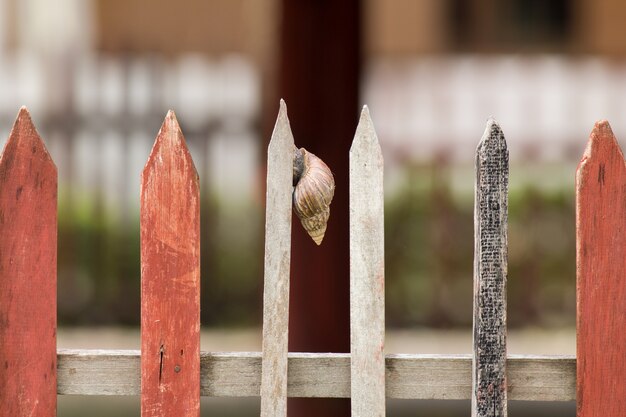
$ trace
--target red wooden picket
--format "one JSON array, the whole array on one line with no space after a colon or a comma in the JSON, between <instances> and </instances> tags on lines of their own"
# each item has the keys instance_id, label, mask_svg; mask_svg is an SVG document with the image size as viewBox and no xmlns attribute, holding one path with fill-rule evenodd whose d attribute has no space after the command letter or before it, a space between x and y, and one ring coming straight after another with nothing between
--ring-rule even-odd
<instances>
[{"instance_id":1,"label":"red wooden picket","mask_svg":"<svg viewBox=\"0 0 626 417\"><path fill-rule=\"evenodd\" d=\"M577 239L577 417L626 417L626 202L626 162L607 121L602 121L596 123L577 172L576 221Z\"/></svg>"},{"instance_id":2,"label":"red wooden picket","mask_svg":"<svg viewBox=\"0 0 626 417\"><path fill-rule=\"evenodd\" d=\"M57 170L33 124L26 108L21 108L0 160L0 416L41 416L50 417L56 415L56 369L56 286L57 198Z\"/></svg>"},{"instance_id":3,"label":"red wooden picket","mask_svg":"<svg viewBox=\"0 0 626 417\"><path fill-rule=\"evenodd\" d=\"M200 307L200 242L199 181L195 167L174 113L170 111L167 115L156 140L141 177L141 348L141 416L199 416L200 388L200 357L199 353Z\"/></svg>"}]
</instances>

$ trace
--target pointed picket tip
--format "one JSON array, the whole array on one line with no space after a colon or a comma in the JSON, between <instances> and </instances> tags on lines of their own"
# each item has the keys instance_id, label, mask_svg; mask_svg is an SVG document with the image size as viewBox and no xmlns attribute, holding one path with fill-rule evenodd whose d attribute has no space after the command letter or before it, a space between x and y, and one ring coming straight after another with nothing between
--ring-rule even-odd
<instances>
[{"instance_id":1,"label":"pointed picket tip","mask_svg":"<svg viewBox=\"0 0 626 417\"><path fill-rule=\"evenodd\" d=\"M623 162L624 158L623 153L615 136L607 120L601 120L596 122L591 132L587 145L580 162L579 170L583 167L588 160L599 158L605 158L605 155L609 155L613 154L619 157Z\"/></svg>"},{"instance_id":2,"label":"pointed picket tip","mask_svg":"<svg viewBox=\"0 0 626 417\"><path fill-rule=\"evenodd\" d=\"M361 113L361 120L364 116L368 116L366 117L371 120L370 115L369 109L367 105L363 105Z\"/></svg>"},{"instance_id":3,"label":"pointed picket tip","mask_svg":"<svg viewBox=\"0 0 626 417\"><path fill-rule=\"evenodd\" d=\"M361 113L352 144L350 149L350 153L357 148L370 147L378 148L377 149L380 154L380 145L370 113L367 105L364 105L362 109Z\"/></svg>"},{"instance_id":4,"label":"pointed picket tip","mask_svg":"<svg viewBox=\"0 0 626 417\"><path fill-rule=\"evenodd\" d=\"M279 109L274 129L270 141L269 146L273 148L280 145L285 146L289 149L295 146L292 132L291 131L286 102L281 97L279 104Z\"/></svg>"},{"instance_id":5,"label":"pointed picket tip","mask_svg":"<svg viewBox=\"0 0 626 417\"><path fill-rule=\"evenodd\" d=\"M53 166L55 173L57 169L33 122L30 114L26 106L22 106L19 111L0 158L0 166L7 164L9 160L12 161L17 153L22 153L24 158L28 158L35 157L44 163ZM9 155L14 155L10 159Z\"/></svg>"},{"instance_id":6,"label":"pointed picket tip","mask_svg":"<svg viewBox=\"0 0 626 417\"><path fill-rule=\"evenodd\" d=\"M22 105L19 110L18 113L15 124L16 123L20 120L20 119L31 124L32 124L32 119L30 114L26 106Z\"/></svg>"},{"instance_id":7,"label":"pointed picket tip","mask_svg":"<svg viewBox=\"0 0 626 417\"><path fill-rule=\"evenodd\" d=\"M591 158L598 149L613 149L616 151L621 153L620 147L608 121L606 120L600 120L595 123L590 135L583 157Z\"/></svg>"},{"instance_id":8,"label":"pointed picket tip","mask_svg":"<svg viewBox=\"0 0 626 417\"><path fill-rule=\"evenodd\" d=\"M19 110L18 113L15 124L17 124L18 121L23 120L23 121L32 125L32 119L30 114L26 106L22 105Z\"/></svg>"},{"instance_id":9,"label":"pointed picket tip","mask_svg":"<svg viewBox=\"0 0 626 417\"><path fill-rule=\"evenodd\" d=\"M497 121L493 117L489 117L487 121L484 133L479 143L477 149L477 153L482 149L493 147L502 147L506 148L507 146L505 137L501 128Z\"/></svg>"},{"instance_id":10,"label":"pointed picket tip","mask_svg":"<svg viewBox=\"0 0 626 417\"><path fill-rule=\"evenodd\" d=\"M197 171L178 121L173 110L169 110L166 115L164 120L155 140L154 144L143 170L144 172L154 165L162 165L166 155L171 159L180 159L182 164L178 166L182 169L191 169L197 178Z\"/></svg>"},{"instance_id":11,"label":"pointed picket tip","mask_svg":"<svg viewBox=\"0 0 626 417\"><path fill-rule=\"evenodd\" d=\"M162 140L160 141L169 140L175 142L183 142L183 146L187 147L186 146L182 132L174 111L170 109L167 113L157 136L156 141Z\"/></svg>"},{"instance_id":12,"label":"pointed picket tip","mask_svg":"<svg viewBox=\"0 0 626 417\"><path fill-rule=\"evenodd\" d=\"M280 123L287 124L289 127L289 122L287 106L285 100L281 98L279 104L279 110L277 118L277 125L280 121Z\"/></svg>"}]
</instances>

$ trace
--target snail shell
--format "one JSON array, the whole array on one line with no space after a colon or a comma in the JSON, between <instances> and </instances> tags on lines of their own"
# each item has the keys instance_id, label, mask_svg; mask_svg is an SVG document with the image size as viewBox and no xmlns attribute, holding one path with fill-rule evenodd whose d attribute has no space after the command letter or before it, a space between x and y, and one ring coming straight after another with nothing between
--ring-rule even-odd
<instances>
[{"instance_id":1,"label":"snail shell","mask_svg":"<svg viewBox=\"0 0 626 417\"><path fill-rule=\"evenodd\" d=\"M317 156L303 148L294 150L293 179L294 184L293 201L294 209L304 228L318 246L322 243L330 213L330 205L334 195L335 185L334 178L328 166Z\"/></svg>"}]
</instances>

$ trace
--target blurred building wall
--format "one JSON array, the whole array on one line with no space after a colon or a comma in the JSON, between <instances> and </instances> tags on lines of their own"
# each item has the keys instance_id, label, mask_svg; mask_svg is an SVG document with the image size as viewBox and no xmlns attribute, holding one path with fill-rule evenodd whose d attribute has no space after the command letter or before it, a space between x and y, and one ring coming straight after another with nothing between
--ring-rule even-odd
<instances>
[{"instance_id":1,"label":"blurred building wall","mask_svg":"<svg viewBox=\"0 0 626 417\"><path fill-rule=\"evenodd\" d=\"M0 51L4 48L11 49L33 43L93 44L97 49L109 52L155 52L171 54L194 52L213 54L236 52L245 54L266 63L266 58L272 57L280 12L277 0L84 0L62 0L51 2L44 0L0 0ZM626 20L626 1L616 0L364 0L364 16L366 56L404 55L461 51L508 52L514 51L555 51L623 56L626 52L623 27Z\"/></svg>"},{"instance_id":2,"label":"blurred building wall","mask_svg":"<svg viewBox=\"0 0 626 417\"><path fill-rule=\"evenodd\" d=\"M397 0L365 0L365 26L366 56L372 57L389 56L404 56L427 53L482 52L492 53L531 52L560 52L622 56L626 54L624 27L626 20L626 2L619 0Z\"/></svg>"},{"instance_id":3,"label":"blurred building wall","mask_svg":"<svg viewBox=\"0 0 626 417\"><path fill-rule=\"evenodd\" d=\"M364 31L366 51L366 56L386 56L409 55L420 53L432 53L445 51L450 43L448 29L446 24L447 2L435 0L397 0L393 1L377 0L365 0Z\"/></svg>"},{"instance_id":4,"label":"blurred building wall","mask_svg":"<svg viewBox=\"0 0 626 417\"><path fill-rule=\"evenodd\" d=\"M277 0L177 0L95 0L98 31L97 48L109 52L152 52L172 55L191 52L211 54L240 53L253 58L262 64L271 52L275 37L275 23L277 19Z\"/></svg>"},{"instance_id":5,"label":"blurred building wall","mask_svg":"<svg viewBox=\"0 0 626 417\"><path fill-rule=\"evenodd\" d=\"M584 46L584 50L591 52L613 56L626 56L626 36L625 32L626 18L626 2L622 0L579 0L579 16L577 24L578 31L576 37Z\"/></svg>"}]
</instances>

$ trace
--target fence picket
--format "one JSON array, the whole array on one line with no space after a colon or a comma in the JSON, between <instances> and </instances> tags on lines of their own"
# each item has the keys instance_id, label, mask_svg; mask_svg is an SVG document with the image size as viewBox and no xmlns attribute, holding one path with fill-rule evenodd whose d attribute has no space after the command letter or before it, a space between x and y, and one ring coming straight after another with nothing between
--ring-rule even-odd
<instances>
[{"instance_id":1,"label":"fence picket","mask_svg":"<svg viewBox=\"0 0 626 417\"><path fill-rule=\"evenodd\" d=\"M170 111L165 118L141 177L141 364L141 416L199 416L200 390L200 319L200 252L199 181L195 167L174 113Z\"/></svg>"},{"instance_id":2,"label":"fence picket","mask_svg":"<svg viewBox=\"0 0 626 417\"><path fill-rule=\"evenodd\" d=\"M614 417L626 415L626 319L626 161L607 121L596 122L577 172L576 181L577 285L577 417Z\"/></svg>"},{"instance_id":3,"label":"fence picket","mask_svg":"<svg viewBox=\"0 0 626 417\"><path fill-rule=\"evenodd\" d=\"M288 118L286 104L282 99L277 119L268 148L266 208L263 322L261 400L261 417L285 417L287 413L287 392L289 293L291 238L293 163L295 145Z\"/></svg>"},{"instance_id":4,"label":"fence picket","mask_svg":"<svg viewBox=\"0 0 626 417\"><path fill-rule=\"evenodd\" d=\"M349 196L350 218L350 304L351 340L351 402L352 416L385 416L385 365L384 348L385 326L384 297L384 206L383 183L383 157L376 133L367 107L363 107L360 119L349 154Z\"/></svg>"},{"instance_id":5,"label":"fence picket","mask_svg":"<svg viewBox=\"0 0 626 417\"><path fill-rule=\"evenodd\" d=\"M472 392L472 416L489 417L507 416L506 355L506 302L508 178L509 174L508 153L505 137L496 121L490 118L476 152L475 218L474 293Z\"/></svg>"},{"instance_id":6,"label":"fence picket","mask_svg":"<svg viewBox=\"0 0 626 417\"><path fill-rule=\"evenodd\" d=\"M57 170L32 122L29 112L23 107L19 113L0 159L0 368L0 416L56 416L57 365L56 338L56 308Z\"/></svg>"}]
</instances>

